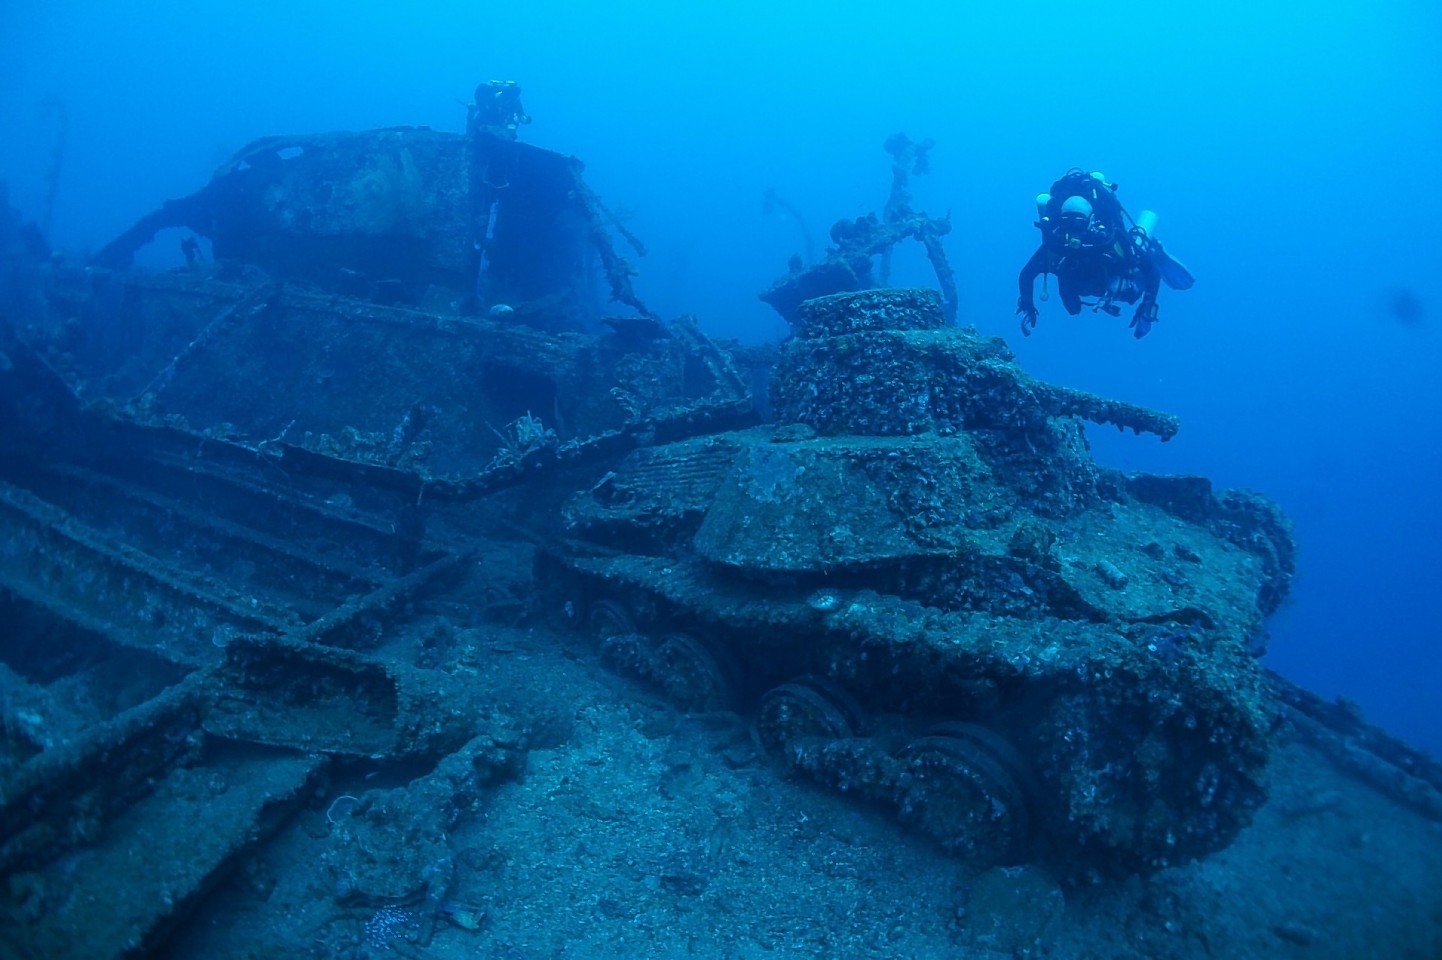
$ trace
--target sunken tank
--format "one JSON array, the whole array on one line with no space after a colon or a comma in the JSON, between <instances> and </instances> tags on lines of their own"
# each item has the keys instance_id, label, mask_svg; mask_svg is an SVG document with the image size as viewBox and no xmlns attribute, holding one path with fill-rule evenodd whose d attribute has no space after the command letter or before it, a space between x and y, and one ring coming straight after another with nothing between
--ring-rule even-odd
<instances>
[{"instance_id":1,"label":"sunken tank","mask_svg":"<svg viewBox=\"0 0 1442 960\"><path fill-rule=\"evenodd\" d=\"M1170 437L1177 423L1166 415L1037 381L1020 370L1004 343L946 323L934 290L874 289L804 302L771 381L775 424L636 449L563 509L567 547L545 555L542 570L573 622L594 634L611 663L656 682L691 709L733 706L754 713L758 740L784 765L828 787L882 804L978 866L1043 861L1083 877L1152 870L1223 849L1263 803L1273 712L1256 655L1266 619L1286 597L1293 570L1292 532L1277 506L1253 493L1214 490L1205 478L1124 475L1092 461L1081 420Z\"/></svg>"}]
</instances>

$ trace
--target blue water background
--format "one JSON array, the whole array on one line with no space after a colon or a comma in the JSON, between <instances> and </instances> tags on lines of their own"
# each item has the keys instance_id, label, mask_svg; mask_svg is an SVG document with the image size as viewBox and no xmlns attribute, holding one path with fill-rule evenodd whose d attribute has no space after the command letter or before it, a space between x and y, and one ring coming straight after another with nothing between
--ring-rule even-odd
<instances>
[{"instance_id":1,"label":"blue water background","mask_svg":"<svg viewBox=\"0 0 1442 960\"><path fill-rule=\"evenodd\" d=\"M819 242L833 219L881 209L890 177L881 142L894 131L935 140L931 175L915 182L916 207L954 220L947 248L960 276L962 321L1006 338L1035 375L1180 414L1184 430L1169 444L1089 427L1100 458L1128 469L1201 474L1275 497L1296 520L1301 552L1294 602L1275 619L1269 664L1318 692L1357 699L1369 718L1442 755L1442 501L1437 491L1441 444L1442 298L1435 287L1442 267L1442 6L1425 2L1139 4L633 3L132 3L10 0L0 6L0 172L25 213L40 217L61 103L69 123L51 239L70 251L93 249L165 199L193 191L233 150L262 135L417 124L458 131L477 80L519 79L533 122L523 139L586 159L589 181L649 245L637 290L663 316L695 311L708 331L755 340L782 335L784 327L755 297L802 247L796 223L762 210L768 187L801 208ZM1200 278L1191 293L1162 292L1161 324L1141 343L1105 315L1066 316L1055 299L1044 305L1037 335L1022 341L1014 324L1015 274L1035 246L1032 197L1072 164L1105 171L1129 208L1160 211L1159 236ZM897 257L896 282L930 279L918 250ZM1397 297L1410 292L1421 315L1397 315Z\"/></svg>"}]
</instances>

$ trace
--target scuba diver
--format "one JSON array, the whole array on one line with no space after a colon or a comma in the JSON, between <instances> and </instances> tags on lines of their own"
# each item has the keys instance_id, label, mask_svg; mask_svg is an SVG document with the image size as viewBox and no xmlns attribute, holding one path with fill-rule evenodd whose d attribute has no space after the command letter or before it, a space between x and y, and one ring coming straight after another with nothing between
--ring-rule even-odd
<instances>
[{"instance_id":1,"label":"scuba diver","mask_svg":"<svg viewBox=\"0 0 1442 960\"><path fill-rule=\"evenodd\" d=\"M468 107L467 130L471 135L481 130L505 140L517 140L519 126L531 123L531 117L525 113L520 101L521 89L515 80L492 80L478 85L475 91L473 104Z\"/></svg>"},{"instance_id":2,"label":"scuba diver","mask_svg":"<svg viewBox=\"0 0 1442 960\"><path fill-rule=\"evenodd\" d=\"M1116 317L1120 312L1118 301L1130 304L1141 301L1129 323L1136 339L1145 336L1157 319L1157 295L1161 282L1176 290L1188 290L1195 280L1185 266L1167 254L1155 237L1156 214L1145 209L1134 221L1117 200L1115 184L1107 182L1102 174L1073 168L1053 184L1050 192L1036 197L1042 243L1020 272L1018 310L1023 334L1029 336L1039 317L1032 293L1037 275L1055 274L1064 308L1074 316L1086 305ZM1048 297L1044 279L1042 301Z\"/></svg>"}]
</instances>

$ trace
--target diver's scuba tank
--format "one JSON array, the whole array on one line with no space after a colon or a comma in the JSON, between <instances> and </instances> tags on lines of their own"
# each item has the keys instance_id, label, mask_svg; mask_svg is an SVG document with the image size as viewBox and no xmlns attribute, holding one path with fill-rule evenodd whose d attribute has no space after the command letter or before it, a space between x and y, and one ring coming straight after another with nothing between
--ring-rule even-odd
<instances>
[{"instance_id":1,"label":"diver's scuba tank","mask_svg":"<svg viewBox=\"0 0 1442 960\"><path fill-rule=\"evenodd\" d=\"M1036 203L1038 219L1036 226L1046 229L1044 225L1048 223L1047 208L1052 198L1050 193L1043 192L1037 195L1036 199Z\"/></svg>"},{"instance_id":2,"label":"diver's scuba tank","mask_svg":"<svg viewBox=\"0 0 1442 960\"><path fill-rule=\"evenodd\" d=\"M1130 234L1132 244L1140 256L1148 256L1160 250L1160 246L1155 237L1155 232L1158 216L1153 210L1141 210L1135 219Z\"/></svg>"}]
</instances>

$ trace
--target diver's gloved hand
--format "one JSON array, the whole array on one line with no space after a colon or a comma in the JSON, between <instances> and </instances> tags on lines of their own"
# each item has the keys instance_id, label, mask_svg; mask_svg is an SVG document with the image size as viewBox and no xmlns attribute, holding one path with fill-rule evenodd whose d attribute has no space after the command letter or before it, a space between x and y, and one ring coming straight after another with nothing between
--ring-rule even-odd
<instances>
[{"instance_id":1,"label":"diver's gloved hand","mask_svg":"<svg viewBox=\"0 0 1442 960\"><path fill-rule=\"evenodd\" d=\"M1136 311L1129 325L1133 330L1133 335L1136 339L1140 339L1146 335L1158 318L1158 308L1155 302L1144 302Z\"/></svg>"},{"instance_id":2,"label":"diver's gloved hand","mask_svg":"<svg viewBox=\"0 0 1442 960\"><path fill-rule=\"evenodd\" d=\"M1021 317L1020 328L1023 336L1029 336L1032 329L1037 326L1038 318L1038 311L1034 306L1019 300L1016 313Z\"/></svg>"}]
</instances>

